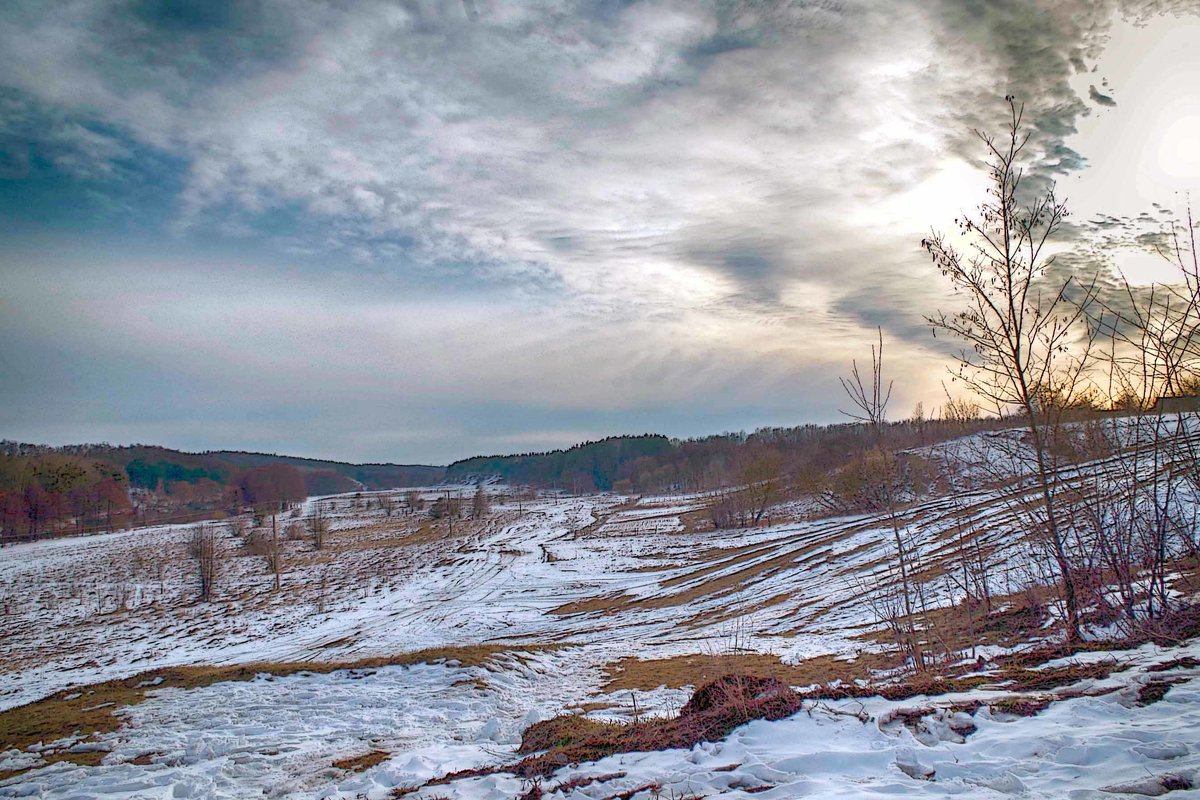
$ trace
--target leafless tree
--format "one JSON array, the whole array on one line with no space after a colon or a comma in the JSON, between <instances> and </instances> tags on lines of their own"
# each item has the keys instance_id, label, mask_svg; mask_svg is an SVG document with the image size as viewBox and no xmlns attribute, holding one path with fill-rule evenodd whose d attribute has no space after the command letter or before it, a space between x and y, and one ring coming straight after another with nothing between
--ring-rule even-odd
<instances>
[{"instance_id":1,"label":"leafless tree","mask_svg":"<svg viewBox=\"0 0 1200 800\"><path fill-rule=\"evenodd\" d=\"M189 554L195 559L198 573L200 589L200 599L206 602L210 600L218 578L218 545L213 527L201 524L194 529L189 544Z\"/></svg>"},{"instance_id":2,"label":"leafless tree","mask_svg":"<svg viewBox=\"0 0 1200 800\"><path fill-rule=\"evenodd\" d=\"M309 519L309 526L313 541L314 548L318 550L323 550L329 529L329 523L327 518L323 514L319 502L315 504L313 516Z\"/></svg>"},{"instance_id":3,"label":"leafless tree","mask_svg":"<svg viewBox=\"0 0 1200 800\"><path fill-rule=\"evenodd\" d=\"M379 506L385 513L385 517L390 518L395 508L395 500L389 493L384 493L380 495L378 500Z\"/></svg>"},{"instance_id":4,"label":"leafless tree","mask_svg":"<svg viewBox=\"0 0 1200 800\"><path fill-rule=\"evenodd\" d=\"M895 456L885 445L886 415L894 384L883 379L883 343L882 330L878 329L878 344L871 347L871 369L869 377L864 379L856 360L852 362L851 377L840 379L843 388L853 405L853 409L841 412L854 420L866 425L872 436L872 452L878 460L877 488L882 497L893 536L903 616L897 619L902 641L917 670L925 671L925 660L915 626L914 607L914 594L910 574L913 559L900 518L898 504L894 489L898 472ZM891 602L890 598L881 602L888 606Z\"/></svg>"},{"instance_id":5,"label":"leafless tree","mask_svg":"<svg viewBox=\"0 0 1200 800\"><path fill-rule=\"evenodd\" d=\"M281 590L281 563L278 532L277 516L277 512L273 512L271 516L270 559L270 564L273 574L275 591Z\"/></svg>"},{"instance_id":6,"label":"leafless tree","mask_svg":"<svg viewBox=\"0 0 1200 800\"><path fill-rule=\"evenodd\" d=\"M472 504L472 519L479 519L487 515L490 506L489 499L482 484L476 486L476 491L473 497Z\"/></svg>"},{"instance_id":7,"label":"leafless tree","mask_svg":"<svg viewBox=\"0 0 1200 800\"><path fill-rule=\"evenodd\" d=\"M247 519L240 516L232 519L229 524L229 529L232 536L239 541L244 540L247 534L249 526Z\"/></svg>"},{"instance_id":8,"label":"leafless tree","mask_svg":"<svg viewBox=\"0 0 1200 800\"><path fill-rule=\"evenodd\" d=\"M782 458L775 451L766 451L755 456L742 469L740 475L750 513L750 525L760 524L769 507L782 496Z\"/></svg>"},{"instance_id":9,"label":"leafless tree","mask_svg":"<svg viewBox=\"0 0 1200 800\"><path fill-rule=\"evenodd\" d=\"M1147 579L1145 619L1165 612L1171 601L1166 582L1167 566L1173 550L1170 540L1174 535L1185 553L1195 549L1194 528L1179 494L1187 483L1196 486L1197 443L1178 404L1172 414L1163 400L1194 392L1200 361L1200 267L1194 221L1189 210L1185 226L1174 222L1157 252L1178 271L1178 282L1136 286L1121 273L1118 297L1100 300L1089 311L1089 322L1107 346L1102 350L1108 364L1106 392L1112 405L1128 415L1099 428L1109 448L1126 454L1111 464L1107 490L1096 487L1087 499L1084 522L1112 580L1127 618L1134 619L1143 570Z\"/></svg>"},{"instance_id":10,"label":"leafless tree","mask_svg":"<svg viewBox=\"0 0 1200 800\"><path fill-rule=\"evenodd\" d=\"M1041 512L1040 524L1057 570L1066 609L1068 638L1080 638L1079 602L1066 540L1066 526L1060 509L1050 439L1059 414L1079 390L1089 362L1090 342L1085 335L1081 353L1071 351L1079 336L1080 323L1095 296L1095 281L1084 285L1070 277L1054 282L1046 273L1054 258L1045 249L1062 224L1068 210L1051 189L1026 205L1021 202L1023 173L1020 162L1030 134L1023 130L1023 107L1009 96L1010 122L1006 137L998 138L975 131L989 153L990 196L975 215L957 220L959 232L970 244L961 252L942 233L933 233L921 243L964 302L963 310L926 317L935 333L945 332L965 343L957 358L956 377L1001 414L1014 410L1021 414L1032 439Z\"/></svg>"}]
</instances>

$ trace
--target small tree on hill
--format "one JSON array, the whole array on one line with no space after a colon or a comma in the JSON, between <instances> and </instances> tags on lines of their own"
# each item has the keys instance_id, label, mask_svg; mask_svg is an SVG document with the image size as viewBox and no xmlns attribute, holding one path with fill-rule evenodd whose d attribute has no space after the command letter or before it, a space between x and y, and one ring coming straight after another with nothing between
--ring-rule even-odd
<instances>
[{"instance_id":1,"label":"small tree on hill","mask_svg":"<svg viewBox=\"0 0 1200 800\"><path fill-rule=\"evenodd\" d=\"M203 602L210 600L218 578L218 547L214 529L207 525L200 525L192 531L192 537L189 543L189 554L195 559L199 580L200 598Z\"/></svg>"},{"instance_id":2,"label":"small tree on hill","mask_svg":"<svg viewBox=\"0 0 1200 800\"><path fill-rule=\"evenodd\" d=\"M309 521L310 532L312 536L314 548L320 550L324 548L325 542L329 529L329 523L327 518L323 514L320 503L315 503L314 514Z\"/></svg>"},{"instance_id":3,"label":"small tree on hill","mask_svg":"<svg viewBox=\"0 0 1200 800\"><path fill-rule=\"evenodd\" d=\"M285 464L271 464L251 469L242 474L239 484L244 501L256 507L256 515L271 513L271 552L270 559L274 576L274 589L281 589L281 562L279 548L277 515L291 502L304 499L306 492L303 476L298 469Z\"/></svg>"},{"instance_id":4,"label":"small tree on hill","mask_svg":"<svg viewBox=\"0 0 1200 800\"><path fill-rule=\"evenodd\" d=\"M482 484L476 486L476 491L473 497L472 504L472 519L478 519L484 517L488 513L490 505L488 497Z\"/></svg>"}]
</instances>

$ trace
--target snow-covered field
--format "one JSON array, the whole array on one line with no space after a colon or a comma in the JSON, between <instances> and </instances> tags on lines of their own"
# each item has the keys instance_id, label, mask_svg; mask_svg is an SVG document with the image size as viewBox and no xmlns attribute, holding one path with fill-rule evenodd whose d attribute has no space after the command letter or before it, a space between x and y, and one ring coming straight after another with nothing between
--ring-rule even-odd
<instances>
[{"instance_id":1,"label":"snow-covered field","mask_svg":"<svg viewBox=\"0 0 1200 800\"><path fill-rule=\"evenodd\" d=\"M3 640L0 709L12 708L62 690L175 665L305 661L344 662L436 647L501 643L510 651L475 667L451 662L257 678L190 689L151 689L143 702L118 711L122 728L81 741L54 742L47 752L105 750L96 766L43 762L38 750L0 754L0 771L35 767L0 783L0 797L210 797L379 798L458 769L512 761L521 730L537 720L570 711L604 717L677 711L691 693L685 689L605 693L606 674L619 659L755 651L778 654L787 664L828 653L848 660L880 647L867 635L878 627L863 594L890 577L891 528L880 515L786 521L751 530L713 531L695 524L701 497L641 498L598 496L495 503L485 519L454 524L384 512L348 495L318 501L333 524L328 547L317 552L306 539L284 542L282 589L276 592L262 557L246 554L225 524L217 526L224 558L215 598L199 603L194 567L187 554L190 525L19 545L0 551ZM966 742L926 736L887 722L897 703L866 700L867 723L822 707L786 720L748 724L724 742L681 751L619 756L555 775L543 790L576 776L626 773L564 794L600 799L654 783L659 797L763 792L763 797L990 796L1092 797L1103 786L1200 769L1200 673L1189 667L1163 701L1144 708L1129 701L1129 691L1064 700L1031 720L980 713ZM916 504L904 513L905 532L925 551L933 576L966 535L986 546L997 566L990 578L997 596L1029 576L1029 551L1013 515L1012 490L979 489ZM511 798L531 788L512 776L497 775L428 788L421 797ZM1131 669L1108 679L1122 685L1146 680L1143 666L1178 655L1148 648L1128 655ZM361 773L335 768L333 761L374 751L387 755ZM934 577L928 587L930 603L953 599L951 584ZM911 775L933 769L932 782Z\"/></svg>"}]
</instances>

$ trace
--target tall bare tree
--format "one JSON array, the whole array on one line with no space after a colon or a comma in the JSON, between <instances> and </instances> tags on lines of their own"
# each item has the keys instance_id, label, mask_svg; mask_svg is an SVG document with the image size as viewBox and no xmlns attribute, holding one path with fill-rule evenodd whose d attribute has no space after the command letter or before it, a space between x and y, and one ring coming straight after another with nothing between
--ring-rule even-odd
<instances>
[{"instance_id":1,"label":"tall bare tree","mask_svg":"<svg viewBox=\"0 0 1200 800\"><path fill-rule=\"evenodd\" d=\"M1095 281L1081 284L1070 277L1055 281L1047 272L1054 260L1047 247L1067 216L1066 204L1057 199L1052 188L1023 204L1021 159L1030 137L1023 125L1023 106L1007 96L1010 113L1008 132L998 138L976 130L989 155L990 195L975 214L957 220L960 235L969 243L959 251L944 234L934 232L921 244L963 301L963 309L952 313L939 312L926 318L936 333L945 332L965 343L957 358L956 376L1001 415L1016 410L1028 427L1033 446L1044 536L1056 566L1066 609L1068 638L1078 640L1080 633L1078 593L1069 556L1050 449L1051 428L1079 390L1090 356L1090 341L1085 337L1081 351L1071 349L1078 342L1080 323L1095 296Z\"/></svg>"}]
</instances>

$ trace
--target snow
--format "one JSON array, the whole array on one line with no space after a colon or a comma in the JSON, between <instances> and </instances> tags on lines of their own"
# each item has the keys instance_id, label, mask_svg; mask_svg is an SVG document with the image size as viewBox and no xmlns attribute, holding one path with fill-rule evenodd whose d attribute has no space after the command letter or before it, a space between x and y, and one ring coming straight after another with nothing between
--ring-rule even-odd
<instances>
[{"instance_id":1,"label":"snow","mask_svg":"<svg viewBox=\"0 0 1200 800\"><path fill-rule=\"evenodd\" d=\"M927 701L920 698L895 703L878 698L843 703L825 703L778 722L757 721L737 729L723 742L701 744L692 749L619 755L557 772L542 784L546 790L584 776L624 774L578 790L548 795L567 798L600 798L654 783L658 793L642 792L638 798L682 796L869 798L961 796L975 798L1028 797L1077 799L1111 797L1105 788L1128 782L1157 786L1158 775L1200 776L1200 668L1163 673L1185 681L1174 686L1163 700L1143 708L1131 702L1129 691L1064 699L1031 719L981 711L973 715L942 711L942 720L969 721L976 729L964 738L945 724L929 726L932 734L916 735L907 727L888 723L898 709L921 709ZM494 780L465 780L430 788L413 797L444 796L464 800L485 800L518 796L521 782L513 778L498 786ZM1136 653L1145 661L1200 654L1200 645L1179 650ZM1113 682L1133 688L1148 679L1143 669L1134 669ZM828 710L869 714L866 723ZM987 698L989 692L963 693L955 699ZM1199 797L1200 791L1177 791L1171 797Z\"/></svg>"},{"instance_id":2,"label":"snow","mask_svg":"<svg viewBox=\"0 0 1200 800\"><path fill-rule=\"evenodd\" d=\"M121 712L127 726L102 740L111 750L98 768L59 763L0 784L0 797L176 798L180 797L386 798L395 787L412 787L456 770L516 760L515 749L522 728L563 708L578 688L558 653L527 655L503 671L439 664L269 677L190 690L156 689L148 700ZM1171 650L1147 647L1121 654L1132 668L1107 680L1122 690L1058 701L1032 719L980 711L973 716L945 709L950 700L993 699L997 692L977 691L934 700L822 702L786 720L745 724L723 742L701 744L692 749L620 755L559 771L544 782L544 789L585 776L625 775L552 796L599 798L649 784L659 784L661 796L730 794L768 787L763 797L923 797L928 796L1085 798L1102 797L1101 788L1151 775L1200 773L1200 668L1174 669L1153 676L1180 680L1160 702L1141 708L1132 701L1138 687L1152 676L1145 667L1185 655L1200 656L1200 644ZM468 800L511 798L519 795L522 781L506 774L430 787L414 797L443 796ZM393 754L386 762L360 773L349 775L331 767L334 760L378 749ZM896 722L896 711L932 707L942 708L918 734ZM2 754L0 768L29 767L30 754ZM964 721L977 729L962 737ZM850 715L862 712L870 718L864 723Z\"/></svg>"},{"instance_id":3,"label":"snow","mask_svg":"<svg viewBox=\"0 0 1200 800\"><path fill-rule=\"evenodd\" d=\"M688 522L703 496L559 498L496 504L486 522L456 522L454 534L423 519L364 509L354 494L307 500L305 514L319 504L331 524L329 549L315 552L307 542L284 542L283 590L275 593L261 558L242 554L226 525L216 526L225 554L215 602L199 603L185 550L192 526L162 526L100 536L23 544L0 551L5 673L0 671L0 710L89 683L146 672L147 700L119 711L123 727L93 739L0 754L0 771L34 768L0 783L0 797L94 798L377 798L459 769L512 762L521 730L538 720L569 711L601 718L630 718L635 697L604 692L605 672L618 659L752 651L774 653L790 664L824 654L850 660L879 646L857 636L878 627L863 591L890 581L891 525L880 514L814 519L804 504L775 508L773 525L747 530L696 530ZM915 733L894 715L923 701L826 704L787 720L751 723L724 741L685 751L622 755L559 772L543 788L576 778L627 773L555 796L602 798L654 783L663 797L724 793L733 796L896 797L956 794L968 797L1100 797L1102 788L1200 770L1200 680L1193 669L1164 674L1184 678L1162 701L1143 708L1132 703L1149 663L1197 650L1162 651L1149 646L1120 655L1129 671L1081 687L1111 694L1062 700L1031 720L978 712L969 736L961 712L938 711ZM930 561L953 558L963 532L994 553L993 591L1001 595L1036 565L1009 490L977 486L955 498L929 498L904 511L905 532ZM260 678L193 689L161 688L152 670L178 664L235 664L265 661L347 661L430 648L503 642L512 651L478 667L448 663ZM530 787L513 776L494 775L430 788L420 797L513 798ZM638 714L675 713L689 697L689 688L636 692ZM99 767L43 762L43 755L86 746L107 752ZM373 751L390 754L384 762L358 773L337 770L332 762ZM955 596L949 584L929 583L926 601L943 605ZM968 450L1007 433L941 446ZM995 697L984 690L935 701ZM835 711L860 711L871 717L865 724ZM987 644L978 650L990 658L1006 648ZM1111 464L1101 460L1085 476L1094 477ZM1076 663L1113 656L1080 653Z\"/></svg>"}]
</instances>

